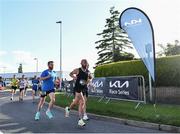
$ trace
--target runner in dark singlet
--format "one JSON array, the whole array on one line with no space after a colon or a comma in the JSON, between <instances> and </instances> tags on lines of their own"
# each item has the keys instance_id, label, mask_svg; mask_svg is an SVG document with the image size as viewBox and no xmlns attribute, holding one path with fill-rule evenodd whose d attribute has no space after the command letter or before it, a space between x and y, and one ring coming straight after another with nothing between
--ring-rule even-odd
<instances>
[{"instance_id":1,"label":"runner in dark singlet","mask_svg":"<svg viewBox=\"0 0 180 134\"><path fill-rule=\"evenodd\" d=\"M68 117L69 117L70 108L71 110L75 105L79 105L79 118L78 125L81 126L85 126L85 122L83 120L83 116L85 104L85 101L83 93L85 93L86 88L87 90L88 79L90 78L90 74L87 68L88 63L86 59L83 59L81 62L81 68L76 69L71 72L70 75L76 82L75 83L74 92L75 90L75 98L73 102L71 103L70 107L66 107L65 110L65 116Z\"/></svg>"}]
</instances>

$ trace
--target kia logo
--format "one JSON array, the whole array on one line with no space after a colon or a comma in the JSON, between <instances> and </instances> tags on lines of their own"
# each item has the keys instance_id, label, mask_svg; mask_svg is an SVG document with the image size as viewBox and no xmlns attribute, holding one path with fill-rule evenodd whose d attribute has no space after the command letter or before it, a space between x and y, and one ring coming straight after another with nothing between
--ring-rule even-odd
<instances>
[{"instance_id":1,"label":"kia logo","mask_svg":"<svg viewBox=\"0 0 180 134\"><path fill-rule=\"evenodd\" d=\"M94 81L96 82L92 82L93 86L97 88L102 87L103 87L103 81Z\"/></svg>"},{"instance_id":2,"label":"kia logo","mask_svg":"<svg viewBox=\"0 0 180 134\"><path fill-rule=\"evenodd\" d=\"M124 88L129 88L129 81L122 82L120 81L116 81L114 82L110 81L109 83L109 87L112 88L121 88L126 87Z\"/></svg>"},{"instance_id":3,"label":"kia logo","mask_svg":"<svg viewBox=\"0 0 180 134\"><path fill-rule=\"evenodd\" d=\"M138 19L133 19L129 22L125 22L124 25L125 26L127 27L130 26L138 25L142 23L142 19L140 18Z\"/></svg>"}]
</instances>

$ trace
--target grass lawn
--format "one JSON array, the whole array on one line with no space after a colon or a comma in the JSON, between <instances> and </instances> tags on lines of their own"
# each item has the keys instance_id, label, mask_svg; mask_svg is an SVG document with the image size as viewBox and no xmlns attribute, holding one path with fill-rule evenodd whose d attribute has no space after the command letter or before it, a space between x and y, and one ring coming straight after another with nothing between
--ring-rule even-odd
<instances>
[{"instance_id":1,"label":"grass lawn","mask_svg":"<svg viewBox=\"0 0 180 134\"><path fill-rule=\"evenodd\" d=\"M98 98L91 98L91 96L88 100L87 107L87 112L96 114L101 115L116 117L128 119L143 121L148 122L159 123L172 125L176 126L180 126L180 106L174 105L168 105L160 104L156 105L156 108L154 108L152 104L141 104L135 111L134 107L138 104L133 102L118 101L112 100L107 104L105 104L105 101L98 102ZM65 107L69 105L72 101L73 97L67 97L66 95L58 93L56 95L56 105L60 106L61 107ZM47 101L49 101L49 98L47 98Z\"/></svg>"}]
</instances>

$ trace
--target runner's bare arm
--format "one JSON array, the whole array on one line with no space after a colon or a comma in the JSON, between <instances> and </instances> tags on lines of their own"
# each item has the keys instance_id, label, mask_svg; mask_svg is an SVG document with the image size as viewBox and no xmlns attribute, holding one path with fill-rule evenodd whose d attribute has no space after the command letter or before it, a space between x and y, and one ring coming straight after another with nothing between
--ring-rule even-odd
<instances>
[{"instance_id":1,"label":"runner's bare arm","mask_svg":"<svg viewBox=\"0 0 180 134\"><path fill-rule=\"evenodd\" d=\"M50 78L52 76L50 75L49 75L45 77L41 77L40 80L45 80Z\"/></svg>"},{"instance_id":2,"label":"runner's bare arm","mask_svg":"<svg viewBox=\"0 0 180 134\"><path fill-rule=\"evenodd\" d=\"M77 78L78 73L79 75L79 69L75 69L69 74L71 78L72 77L75 81Z\"/></svg>"},{"instance_id":3,"label":"runner's bare arm","mask_svg":"<svg viewBox=\"0 0 180 134\"><path fill-rule=\"evenodd\" d=\"M90 72L89 71L88 77L87 84L89 84L93 77L92 76Z\"/></svg>"},{"instance_id":4,"label":"runner's bare arm","mask_svg":"<svg viewBox=\"0 0 180 134\"><path fill-rule=\"evenodd\" d=\"M93 77L91 73L89 71L88 79L92 79Z\"/></svg>"}]
</instances>

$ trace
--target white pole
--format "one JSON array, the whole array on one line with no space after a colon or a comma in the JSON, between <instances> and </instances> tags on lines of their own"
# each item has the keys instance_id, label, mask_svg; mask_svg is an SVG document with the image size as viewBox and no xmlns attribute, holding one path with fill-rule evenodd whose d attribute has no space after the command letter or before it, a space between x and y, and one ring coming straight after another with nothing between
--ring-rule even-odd
<instances>
[{"instance_id":1,"label":"white pole","mask_svg":"<svg viewBox=\"0 0 180 134\"><path fill-rule=\"evenodd\" d=\"M152 86L152 81L150 73L149 74L149 87L150 99L151 103L153 99Z\"/></svg>"},{"instance_id":2,"label":"white pole","mask_svg":"<svg viewBox=\"0 0 180 134\"><path fill-rule=\"evenodd\" d=\"M34 59L36 62L36 74L38 77L38 58L34 58Z\"/></svg>"},{"instance_id":3,"label":"white pole","mask_svg":"<svg viewBox=\"0 0 180 134\"><path fill-rule=\"evenodd\" d=\"M61 81L60 84L60 88L61 90L62 77L62 21L60 24L60 77Z\"/></svg>"},{"instance_id":4,"label":"white pole","mask_svg":"<svg viewBox=\"0 0 180 134\"><path fill-rule=\"evenodd\" d=\"M55 23L61 24L60 25L60 81L61 79L60 84L60 88L61 90L62 77L62 21L59 21Z\"/></svg>"},{"instance_id":5,"label":"white pole","mask_svg":"<svg viewBox=\"0 0 180 134\"><path fill-rule=\"evenodd\" d=\"M36 75L38 78L38 59L37 57L36 64Z\"/></svg>"}]
</instances>

